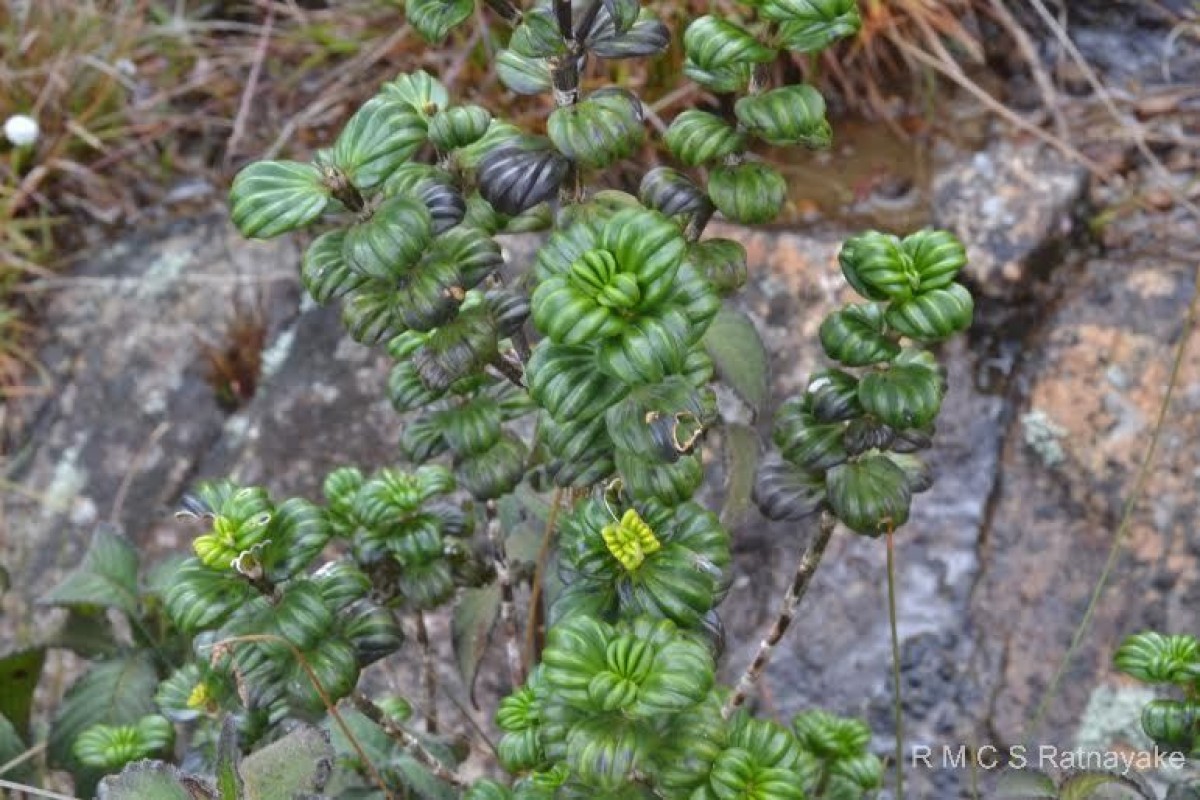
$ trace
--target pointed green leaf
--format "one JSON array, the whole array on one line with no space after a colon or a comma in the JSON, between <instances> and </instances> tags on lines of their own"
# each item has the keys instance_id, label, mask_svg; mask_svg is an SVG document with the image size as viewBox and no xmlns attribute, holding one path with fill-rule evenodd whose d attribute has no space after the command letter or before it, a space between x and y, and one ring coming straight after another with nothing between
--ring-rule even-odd
<instances>
[{"instance_id":1,"label":"pointed green leaf","mask_svg":"<svg viewBox=\"0 0 1200 800\"><path fill-rule=\"evenodd\" d=\"M252 238L272 238L288 231L306 226L316 220L327 205L330 194L317 167L310 164L291 161L260 161L247 166L235 177L230 194L231 215L234 223L245 237Z\"/></svg>"},{"instance_id":2,"label":"pointed green leaf","mask_svg":"<svg viewBox=\"0 0 1200 800\"><path fill-rule=\"evenodd\" d=\"M17 759L26 753L28 748L12 723L4 714L0 713L0 766ZM18 782L27 782L34 779L33 760L28 760L23 763L4 772L0 772L0 778Z\"/></svg>"},{"instance_id":3,"label":"pointed green leaf","mask_svg":"<svg viewBox=\"0 0 1200 800\"><path fill-rule=\"evenodd\" d=\"M499 610L501 598L499 584L493 584L485 587L464 589L460 594L453 613L451 632L459 674L468 690L472 705L478 708L475 698L475 686L479 667L484 657Z\"/></svg>"},{"instance_id":4,"label":"pointed green leaf","mask_svg":"<svg viewBox=\"0 0 1200 800\"><path fill-rule=\"evenodd\" d=\"M29 724L34 694L42 673L45 655L45 649L40 647L8 654L0 659L0 685L5 689L0 694L0 717L8 720L13 725L19 737L28 738L30 733Z\"/></svg>"},{"instance_id":5,"label":"pointed green leaf","mask_svg":"<svg viewBox=\"0 0 1200 800\"><path fill-rule=\"evenodd\" d=\"M103 525L97 528L79 566L57 586L39 600L41 604L66 607L77 606L97 606L119 609L131 618L137 614L139 605L137 580L138 558L133 546L116 529Z\"/></svg>"},{"instance_id":6,"label":"pointed green leaf","mask_svg":"<svg viewBox=\"0 0 1200 800\"><path fill-rule=\"evenodd\" d=\"M49 760L52 765L76 769L79 763L72 751L76 739L85 731L95 725L134 725L143 717L157 713L153 699L158 683L158 677L153 663L147 654L140 653L96 664L71 687L60 706L51 726L48 743Z\"/></svg>"},{"instance_id":7,"label":"pointed green leaf","mask_svg":"<svg viewBox=\"0 0 1200 800\"><path fill-rule=\"evenodd\" d=\"M769 361L766 349L753 322L742 312L730 306L722 306L705 333L702 341L706 351L712 359L717 373L721 380L730 386L757 414L766 406L769 389Z\"/></svg>"}]
</instances>

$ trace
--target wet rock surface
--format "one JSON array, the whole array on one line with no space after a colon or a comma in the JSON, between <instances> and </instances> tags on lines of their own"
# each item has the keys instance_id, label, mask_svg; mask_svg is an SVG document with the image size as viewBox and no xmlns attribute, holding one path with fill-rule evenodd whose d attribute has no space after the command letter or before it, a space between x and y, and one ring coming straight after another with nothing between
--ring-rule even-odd
<instances>
[{"instance_id":1,"label":"wet rock surface","mask_svg":"<svg viewBox=\"0 0 1200 800\"><path fill-rule=\"evenodd\" d=\"M1037 209L1027 190L1051 157L1039 145L1007 144L989 148L987 185L1005 213L982 213L988 197L961 168L944 175L942 205L976 209L957 227L978 262L973 281L981 296L978 330L943 347L951 384L930 461L938 479L896 538L902 686L908 746L1002 746L1020 742L1104 565L1170 374L1172 346L1182 337L1194 279L1188 265L1154 244L1185 236L1181 211L1161 213L1157 235L1143 214L1077 259L1062 259L1059 236L1079 229L1084 183L1074 169L1061 168ZM27 640L34 632L17 628L34 596L77 561L92 529L121 495L120 522L149 558L186 546L190 530L169 518L182 493L194 480L226 474L268 487L273 494L317 497L326 471L347 463L369 468L394 462L401 423L383 397L390 359L345 337L336 310L302 305L294 276L298 255L292 243L245 243L220 219L145 234L88 265L78 286L59 292L48 305L44 361L56 380L54 393L26 406L26 436L10 475L3 557L16 586L4 599L3 639ZM1113 710L1130 686L1109 669L1111 651L1123 636L1147 626L1193 631L1200 592L1200 550L1195 543L1200 351L1187 357L1145 492L1109 588L1038 738L1065 749L1079 742L1135 743L1133 714L1097 722L1098 708ZM870 719L880 754L890 753L892 699L884 543L839 531L755 702L762 712L784 718L815 705ZM710 234L737 237L748 249L752 279L739 302L756 323L772 355L774 400L799 392L822 359L815 335L822 316L849 296L835 260L844 230L780 233L712 226ZM771 524L753 518L736 530L736 584L722 610L728 637L723 676L736 678L770 621L810 531L805 525ZM195 334L226 314L238 278L269 284L266 371L254 400L231 416L221 412L199 369ZM966 797L967 769L908 770L914 797ZM417 697L415 654L390 662L380 684ZM502 658L495 651L479 688L483 707L506 684ZM431 618L431 636L443 664L451 665L446 618ZM505 243L512 263L525 263L536 241L525 236ZM459 707L446 699L439 709L445 728L464 728ZM1004 272L1010 263L1036 267L1014 282ZM457 698L465 696L448 666L442 684ZM1022 213L1036 227L1015 226L1009 213ZM999 367L990 342L1007 343ZM757 421L766 437L769 414Z\"/></svg>"}]
</instances>

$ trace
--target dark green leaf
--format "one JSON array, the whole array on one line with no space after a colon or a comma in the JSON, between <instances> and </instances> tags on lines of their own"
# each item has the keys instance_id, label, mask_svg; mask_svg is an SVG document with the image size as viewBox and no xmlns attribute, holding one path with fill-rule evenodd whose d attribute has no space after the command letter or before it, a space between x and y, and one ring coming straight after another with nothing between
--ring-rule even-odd
<instances>
[{"instance_id":1,"label":"dark green leaf","mask_svg":"<svg viewBox=\"0 0 1200 800\"><path fill-rule=\"evenodd\" d=\"M764 408L768 398L769 374L769 362L766 349L752 321L742 312L729 306L723 306L707 329L703 339L705 349L713 361L717 373L721 380L730 386L757 414Z\"/></svg>"},{"instance_id":2,"label":"dark green leaf","mask_svg":"<svg viewBox=\"0 0 1200 800\"><path fill-rule=\"evenodd\" d=\"M779 520L799 520L815 513L826 499L825 481L819 473L807 472L792 464L784 461L775 453L765 458L756 478L753 496L755 503L768 519Z\"/></svg>"},{"instance_id":3,"label":"dark green leaf","mask_svg":"<svg viewBox=\"0 0 1200 800\"><path fill-rule=\"evenodd\" d=\"M46 643L47 647L55 647L68 649L85 658L96 659L114 655L119 646L115 631L105 611L99 609L91 611L81 608L70 608L62 623L55 631Z\"/></svg>"},{"instance_id":4,"label":"dark green leaf","mask_svg":"<svg viewBox=\"0 0 1200 800\"><path fill-rule=\"evenodd\" d=\"M606 9L602 10L586 38L591 52L602 58L617 59L653 56L662 53L668 48L670 41L670 32L650 9L642 7L634 24L625 32L618 32Z\"/></svg>"},{"instance_id":5,"label":"dark green leaf","mask_svg":"<svg viewBox=\"0 0 1200 800\"><path fill-rule=\"evenodd\" d=\"M0 765L7 764L25 754L28 748L12 723L5 714L0 713ZM26 760L25 762L7 771L0 773L0 777L19 782L26 782L34 780L33 760Z\"/></svg>"},{"instance_id":6,"label":"dark green leaf","mask_svg":"<svg viewBox=\"0 0 1200 800\"><path fill-rule=\"evenodd\" d=\"M883 454L862 457L858 462L847 462L828 471L826 478L829 503L837 517L853 531L874 537L899 528L907 521L911 504L911 495L906 474Z\"/></svg>"},{"instance_id":7,"label":"dark green leaf","mask_svg":"<svg viewBox=\"0 0 1200 800\"><path fill-rule=\"evenodd\" d=\"M899 333L921 342L934 342L941 341L969 327L973 317L974 303L970 292L960 284L955 283L946 288L924 291L908 300L894 301L888 305L885 317L889 326Z\"/></svg>"},{"instance_id":8,"label":"dark green leaf","mask_svg":"<svg viewBox=\"0 0 1200 800\"><path fill-rule=\"evenodd\" d=\"M479 667L485 655L493 626L498 615L501 598L499 584L493 584L485 587L463 589L454 608L451 631L459 674L468 690L472 705L478 708L475 698L475 685Z\"/></svg>"},{"instance_id":9,"label":"dark green leaf","mask_svg":"<svg viewBox=\"0 0 1200 800\"><path fill-rule=\"evenodd\" d=\"M20 737L25 738L29 737L29 724L34 694L42 672L45 655L45 649L40 647L8 654L0 659L0 686L4 687L0 695L0 717L6 718L13 726Z\"/></svg>"},{"instance_id":10,"label":"dark green leaf","mask_svg":"<svg viewBox=\"0 0 1200 800\"><path fill-rule=\"evenodd\" d=\"M480 162L477 175L481 195L497 210L508 215L517 215L555 196L569 169L569 162L552 147L550 141L537 137L528 136L497 146L486 154Z\"/></svg>"},{"instance_id":11,"label":"dark green leaf","mask_svg":"<svg viewBox=\"0 0 1200 800\"><path fill-rule=\"evenodd\" d=\"M51 727L48 742L48 754L51 765L78 770L79 764L72 751L76 739L86 730L97 724L116 725L132 725L142 718L157 713L153 700L158 682L157 672L151 659L143 652L121 658L97 663L70 688L59 708ZM97 775L77 772L77 778L88 784L97 779ZM90 786L77 786L77 790L86 795L91 790Z\"/></svg>"},{"instance_id":12,"label":"dark green leaf","mask_svg":"<svg viewBox=\"0 0 1200 800\"><path fill-rule=\"evenodd\" d=\"M848 366L864 366L894 359L900 352L900 345L884 335L883 328L884 315L879 305L875 304L848 305L826 317L819 328L819 337L823 348L828 356Z\"/></svg>"},{"instance_id":13,"label":"dark green leaf","mask_svg":"<svg viewBox=\"0 0 1200 800\"><path fill-rule=\"evenodd\" d=\"M119 609L132 619L138 612L137 553L129 542L113 528L103 525L97 528L79 566L57 586L39 600L41 604L65 607L80 606L97 606Z\"/></svg>"},{"instance_id":14,"label":"dark green leaf","mask_svg":"<svg viewBox=\"0 0 1200 800\"><path fill-rule=\"evenodd\" d=\"M647 207L657 210L670 217L681 215L695 215L701 212L711 213L712 207L706 193L702 190L683 173L668 167L656 167L644 175L639 188L639 198Z\"/></svg>"},{"instance_id":15,"label":"dark green leaf","mask_svg":"<svg viewBox=\"0 0 1200 800\"><path fill-rule=\"evenodd\" d=\"M301 279L305 288L317 303L324 304L345 295L362 284L365 280L348 268L343 257L345 230L335 230L323 234L313 241L303 256L301 270Z\"/></svg>"}]
</instances>

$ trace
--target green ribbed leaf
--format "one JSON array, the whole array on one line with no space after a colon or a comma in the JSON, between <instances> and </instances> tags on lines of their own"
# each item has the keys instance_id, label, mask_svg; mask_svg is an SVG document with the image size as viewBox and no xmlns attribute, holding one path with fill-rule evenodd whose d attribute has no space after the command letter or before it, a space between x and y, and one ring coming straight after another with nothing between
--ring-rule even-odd
<instances>
[{"instance_id":1,"label":"green ribbed leaf","mask_svg":"<svg viewBox=\"0 0 1200 800\"><path fill-rule=\"evenodd\" d=\"M839 254L839 261L845 278L859 294L870 300L908 300L920 288L921 277L911 256L904 249L898 237L874 231L869 231L847 239Z\"/></svg>"},{"instance_id":2,"label":"green ribbed leaf","mask_svg":"<svg viewBox=\"0 0 1200 800\"><path fill-rule=\"evenodd\" d=\"M762 44L747 31L732 23L712 15L705 15L693 21L685 32L683 42L688 60L703 70L713 70L744 63L768 63L776 57L776 51Z\"/></svg>"},{"instance_id":3,"label":"green ribbed leaf","mask_svg":"<svg viewBox=\"0 0 1200 800\"><path fill-rule=\"evenodd\" d=\"M395 96L407 103L419 114L428 119L449 104L449 95L445 86L422 69L411 73L403 73L383 85L382 92L385 96Z\"/></svg>"},{"instance_id":4,"label":"green ribbed leaf","mask_svg":"<svg viewBox=\"0 0 1200 800\"><path fill-rule=\"evenodd\" d=\"M138 614L138 559L136 550L115 528L101 524L95 531L78 567L54 588L39 600L40 604L71 608L96 606L119 609L132 619Z\"/></svg>"},{"instance_id":5,"label":"green ribbed leaf","mask_svg":"<svg viewBox=\"0 0 1200 800\"><path fill-rule=\"evenodd\" d=\"M723 306L709 326L702 340L706 351L712 359L717 375L728 385L757 413L765 406L769 392L769 359L764 345L753 322L742 312L729 306Z\"/></svg>"},{"instance_id":6,"label":"green ribbed leaf","mask_svg":"<svg viewBox=\"0 0 1200 800\"><path fill-rule=\"evenodd\" d=\"M443 42L451 30L466 21L474 11L474 0L406 0L405 13L407 21L430 43L439 44Z\"/></svg>"},{"instance_id":7,"label":"green ribbed leaf","mask_svg":"<svg viewBox=\"0 0 1200 800\"><path fill-rule=\"evenodd\" d=\"M459 482L476 500L489 500L497 498L511 491L524 475L527 453L525 445L516 435L506 431L494 445L486 451L460 459L456 464Z\"/></svg>"},{"instance_id":8,"label":"green ribbed leaf","mask_svg":"<svg viewBox=\"0 0 1200 800\"><path fill-rule=\"evenodd\" d=\"M346 233L343 248L343 257L348 268L362 277L391 281L402 279L432 241L432 215L422 203L406 197L394 196L384 201L368 220L353 225Z\"/></svg>"},{"instance_id":9,"label":"green ribbed leaf","mask_svg":"<svg viewBox=\"0 0 1200 800\"><path fill-rule=\"evenodd\" d=\"M230 193L231 218L242 234L248 238L272 238L288 231L307 226L318 218L328 203L330 195L319 170L311 164L289 161L261 161L252 164L241 170L234 179Z\"/></svg>"},{"instance_id":10,"label":"green ribbed leaf","mask_svg":"<svg viewBox=\"0 0 1200 800\"><path fill-rule=\"evenodd\" d=\"M766 142L775 145L803 145L812 149L827 149L831 143L832 131L826 117L825 101L817 90L808 85L798 84L787 86L740 98L735 105L735 112L738 119L749 132Z\"/></svg>"},{"instance_id":11,"label":"green ribbed leaf","mask_svg":"<svg viewBox=\"0 0 1200 800\"><path fill-rule=\"evenodd\" d=\"M736 165L715 167L709 175L708 193L717 209L730 221L750 225L768 223L775 219L783 208L787 193L786 181L776 169L760 162L748 162Z\"/></svg>"},{"instance_id":12,"label":"green ribbed leaf","mask_svg":"<svg viewBox=\"0 0 1200 800\"><path fill-rule=\"evenodd\" d=\"M895 429L922 428L936 419L942 401L941 380L936 371L919 364L894 364L885 370L873 370L864 375L859 384L858 395L859 401L865 411Z\"/></svg>"},{"instance_id":13,"label":"green ribbed leaf","mask_svg":"<svg viewBox=\"0 0 1200 800\"><path fill-rule=\"evenodd\" d=\"M763 18L782 23L780 27L780 39L786 48L794 52L807 53L822 50L838 39L856 34L862 26L856 0L766 0L758 7Z\"/></svg>"},{"instance_id":14,"label":"green ribbed leaf","mask_svg":"<svg viewBox=\"0 0 1200 800\"><path fill-rule=\"evenodd\" d=\"M540 343L535 349L526 369L526 373L530 394L538 405L547 410L552 417L563 422L593 419L618 401L628 390L626 385L597 370L594 350L586 346L572 346L556 345L547 340Z\"/></svg>"},{"instance_id":15,"label":"green ribbed leaf","mask_svg":"<svg viewBox=\"0 0 1200 800\"><path fill-rule=\"evenodd\" d=\"M404 643L404 634L393 611L365 600L358 600L338 614L338 626L341 634L354 648L359 666L364 667L396 652Z\"/></svg>"},{"instance_id":16,"label":"green ribbed leaf","mask_svg":"<svg viewBox=\"0 0 1200 800\"><path fill-rule=\"evenodd\" d=\"M343 257L345 230L335 230L323 234L313 241L304 254L301 269L301 278L303 285L316 302L324 304L343 296L361 285L364 279L348 268Z\"/></svg>"},{"instance_id":17,"label":"green ribbed leaf","mask_svg":"<svg viewBox=\"0 0 1200 800\"><path fill-rule=\"evenodd\" d=\"M490 126L492 115L487 109L477 105L467 105L440 110L430 121L428 129L428 138L440 151L445 152L469 145L481 139Z\"/></svg>"},{"instance_id":18,"label":"green ribbed leaf","mask_svg":"<svg viewBox=\"0 0 1200 800\"><path fill-rule=\"evenodd\" d=\"M703 481L703 468L697 455L684 456L674 463L665 463L655 460L649 460L627 452L617 450L614 455L614 463L630 495L639 500L655 500L672 507L693 497Z\"/></svg>"},{"instance_id":19,"label":"green ribbed leaf","mask_svg":"<svg viewBox=\"0 0 1200 800\"><path fill-rule=\"evenodd\" d=\"M270 541L263 556L264 566L272 580L279 582L291 578L309 566L325 547L333 532L323 509L302 498L290 498L277 506L270 524L268 534Z\"/></svg>"},{"instance_id":20,"label":"green ribbed leaf","mask_svg":"<svg viewBox=\"0 0 1200 800\"><path fill-rule=\"evenodd\" d=\"M861 415L862 409L858 401L858 379L849 373L836 369L819 370L811 376L804 399L804 409L808 411L820 422L833 422L850 420Z\"/></svg>"},{"instance_id":21,"label":"green ribbed leaf","mask_svg":"<svg viewBox=\"0 0 1200 800\"><path fill-rule=\"evenodd\" d=\"M959 271L966 265L967 258L964 246L954 235L946 231L923 229L904 238L901 244L903 250L912 260L914 267L920 277L920 290L924 292L935 289L945 289L950 287Z\"/></svg>"},{"instance_id":22,"label":"green ribbed leaf","mask_svg":"<svg viewBox=\"0 0 1200 800\"><path fill-rule=\"evenodd\" d=\"M847 462L828 471L826 478L829 503L834 513L847 527L859 533L874 537L899 528L907 521L911 503L911 495L906 474L884 455L863 456L858 462Z\"/></svg>"},{"instance_id":23,"label":"green ribbed leaf","mask_svg":"<svg viewBox=\"0 0 1200 800\"><path fill-rule=\"evenodd\" d=\"M1194 750L1200 737L1200 703L1189 700L1181 701L1160 699L1151 701L1142 709L1141 722L1144 732L1155 742L1173 749Z\"/></svg>"},{"instance_id":24,"label":"green ribbed leaf","mask_svg":"<svg viewBox=\"0 0 1200 800\"><path fill-rule=\"evenodd\" d=\"M574 105L561 107L552 112L547 124L548 135L555 145L567 158L589 167L602 168L630 155L640 146L644 138L641 104L633 94L623 90L605 89Z\"/></svg>"},{"instance_id":25,"label":"green ribbed leaf","mask_svg":"<svg viewBox=\"0 0 1200 800\"><path fill-rule=\"evenodd\" d=\"M51 726L48 742L48 752L51 765L77 770L81 763L72 750L81 733L96 725L134 725L142 718L156 713L153 700L158 678L154 665L145 654L132 654L122 658L97 663L73 685L59 707ZM81 793L89 793L91 788L80 788ZM92 781L99 777L93 774Z\"/></svg>"},{"instance_id":26,"label":"green ribbed leaf","mask_svg":"<svg viewBox=\"0 0 1200 800\"><path fill-rule=\"evenodd\" d=\"M1194 636L1184 634L1176 635L1165 635L1150 630L1126 638L1113 656L1117 669L1143 681L1154 683L1184 683L1195 680L1200 673L1200 644Z\"/></svg>"},{"instance_id":27,"label":"green ribbed leaf","mask_svg":"<svg viewBox=\"0 0 1200 800\"><path fill-rule=\"evenodd\" d=\"M181 631L191 634L217 626L237 608L256 594L247 582L229 573L219 572L204 566L197 558L189 558L179 566L163 596L166 613Z\"/></svg>"},{"instance_id":28,"label":"green ribbed leaf","mask_svg":"<svg viewBox=\"0 0 1200 800\"><path fill-rule=\"evenodd\" d=\"M889 304L885 316L888 326L900 333L920 342L935 342L944 340L968 328L973 320L974 303L970 292L960 284L954 283L948 287L926 291L906 301L895 301Z\"/></svg>"},{"instance_id":29,"label":"green ribbed leaf","mask_svg":"<svg viewBox=\"0 0 1200 800\"><path fill-rule=\"evenodd\" d=\"M400 195L417 200L427 208L432 218L434 235L439 235L448 231L463 221L467 208L466 200L457 186L455 177L445 170L431 165L410 162L400 166L389 175L382 186L381 193L384 198Z\"/></svg>"},{"instance_id":30,"label":"green ribbed leaf","mask_svg":"<svg viewBox=\"0 0 1200 800\"><path fill-rule=\"evenodd\" d=\"M496 57L495 64L496 74L507 88L518 94L527 95L538 95L548 92L552 86L550 66L545 58L534 58L524 55L512 49L501 49Z\"/></svg>"},{"instance_id":31,"label":"green ribbed leaf","mask_svg":"<svg viewBox=\"0 0 1200 800\"><path fill-rule=\"evenodd\" d=\"M707 279L722 296L732 295L745 284L748 276L746 249L733 239L713 238L689 244L688 259L702 276Z\"/></svg>"},{"instance_id":32,"label":"green ribbed leaf","mask_svg":"<svg viewBox=\"0 0 1200 800\"><path fill-rule=\"evenodd\" d=\"M73 755L85 766L108 771L118 769L132 761L163 753L170 747L174 740L174 728L168 720L155 714L143 717L135 723L126 725L114 725L98 724L92 726L79 735L73 746Z\"/></svg>"},{"instance_id":33,"label":"green ribbed leaf","mask_svg":"<svg viewBox=\"0 0 1200 800\"><path fill-rule=\"evenodd\" d=\"M734 63L723 67L711 69L702 69L690 59L685 59L683 72L690 79L716 92L729 93L744 91L748 85L752 75L753 65L748 63Z\"/></svg>"},{"instance_id":34,"label":"green ribbed leaf","mask_svg":"<svg viewBox=\"0 0 1200 800\"><path fill-rule=\"evenodd\" d=\"M819 328L819 337L823 348L829 357L849 366L865 366L893 359L900 353L900 345L883 335L883 324L884 316L880 306L873 304L849 305L826 317Z\"/></svg>"},{"instance_id":35,"label":"green ribbed leaf","mask_svg":"<svg viewBox=\"0 0 1200 800\"><path fill-rule=\"evenodd\" d=\"M407 102L393 95L383 94L368 99L348 121L336 141L333 150L333 163L359 190L368 191L376 187L397 168L414 155L426 139L426 122Z\"/></svg>"},{"instance_id":36,"label":"green ribbed leaf","mask_svg":"<svg viewBox=\"0 0 1200 800\"><path fill-rule=\"evenodd\" d=\"M566 53L566 46L562 39L552 10L548 5L542 6L538 5L524 12L521 24L517 26L509 40L508 46L522 56L533 59L541 59L560 56Z\"/></svg>"},{"instance_id":37,"label":"green ribbed leaf","mask_svg":"<svg viewBox=\"0 0 1200 800\"><path fill-rule=\"evenodd\" d=\"M638 0L602 0L603 6L608 15L612 19L613 25L617 33L625 33L632 27L637 20L640 12L640 4Z\"/></svg>"},{"instance_id":38,"label":"green ribbed leaf","mask_svg":"<svg viewBox=\"0 0 1200 800\"><path fill-rule=\"evenodd\" d=\"M326 713L324 701L313 682L313 675L330 699L335 703L349 694L356 686L359 675L358 659L354 647L342 638L326 637L309 649L302 652L312 671L312 677L299 662L288 659L289 672L285 677L288 702L292 709L310 720L318 718ZM250 774L244 769L243 774L250 784ZM270 795L283 798L290 795Z\"/></svg>"},{"instance_id":39,"label":"green ribbed leaf","mask_svg":"<svg viewBox=\"0 0 1200 800\"><path fill-rule=\"evenodd\" d=\"M745 137L731 125L714 114L696 109L689 109L677 115L664 135L664 141L672 153L684 163L690 166L697 166L706 162L718 160L742 151L745 145Z\"/></svg>"},{"instance_id":40,"label":"green ribbed leaf","mask_svg":"<svg viewBox=\"0 0 1200 800\"><path fill-rule=\"evenodd\" d=\"M385 288L382 282L372 281L368 284L348 294L343 302L342 311L343 323L352 339L363 345L374 345L393 337L405 330L403 323L395 318L393 311L395 300L393 292Z\"/></svg>"},{"instance_id":41,"label":"green ribbed leaf","mask_svg":"<svg viewBox=\"0 0 1200 800\"><path fill-rule=\"evenodd\" d=\"M843 442L844 424L839 422L821 423L805 409L803 400L793 399L783 405L777 415L773 435L773 439L785 459L807 471L821 472L845 462L849 456Z\"/></svg>"}]
</instances>

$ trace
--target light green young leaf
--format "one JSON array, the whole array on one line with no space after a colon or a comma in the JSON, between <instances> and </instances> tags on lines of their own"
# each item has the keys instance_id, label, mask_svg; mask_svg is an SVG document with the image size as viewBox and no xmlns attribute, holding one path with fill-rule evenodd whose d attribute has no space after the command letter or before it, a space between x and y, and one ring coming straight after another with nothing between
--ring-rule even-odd
<instances>
[{"instance_id":1,"label":"light green young leaf","mask_svg":"<svg viewBox=\"0 0 1200 800\"><path fill-rule=\"evenodd\" d=\"M231 215L234 223L245 237L266 239L308 225L318 218L329 201L330 191L324 184L320 170L311 164L289 161L259 161L248 166L235 177L230 194Z\"/></svg>"},{"instance_id":2,"label":"light green young leaf","mask_svg":"<svg viewBox=\"0 0 1200 800\"><path fill-rule=\"evenodd\" d=\"M723 306L711 323L702 339L705 349L713 361L718 376L735 391L751 407L755 414L760 413L768 400L769 366L767 351L753 323L744 313L729 306Z\"/></svg>"},{"instance_id":3,"label":"light green young leaf","mask_svg":"<svg viewBox=\"0 0 1200 800\"><path fill-rule=\"evenodd\" d=\"M96 530L80 565L57 586L39 600L41 604L65 607L82 606L97 606L119 609L130 617L136 616L138 609L138 556L132 545L116 530L107 526L100 526Z\"/></svg>"}]
</instances>

